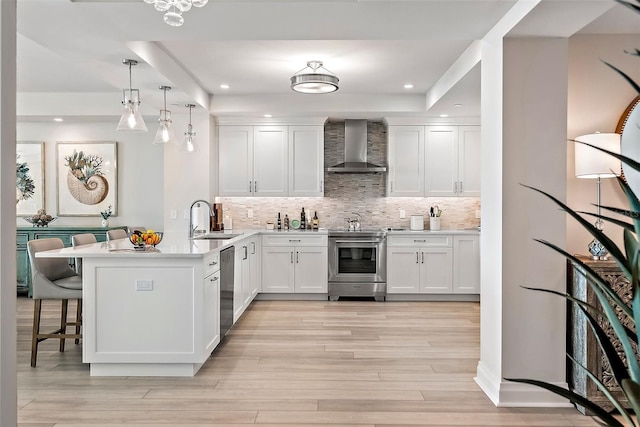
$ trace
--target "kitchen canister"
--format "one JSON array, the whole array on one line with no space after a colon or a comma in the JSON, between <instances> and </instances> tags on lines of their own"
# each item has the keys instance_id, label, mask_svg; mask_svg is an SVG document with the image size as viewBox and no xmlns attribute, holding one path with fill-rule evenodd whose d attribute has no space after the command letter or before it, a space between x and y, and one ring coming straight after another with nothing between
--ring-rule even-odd
<instances>
[{"instance_id":1,"label":"kitchen canister","mask_svg":"<svg viewBox=\"0 0 640 427\"><path fill-rule=\"evenodd\" d=\"M424 216L422 215L411 215L410 218L410 229L414 231L417 231L424 230Z\"/></svg>"},{"instance_id":2,"label":"kitchen canister","mask_svg":"<svg viewBox=\"0 0 640 427\"><path fill-rule=\"evenodd\" d=\"M429 227L431 231L436 231L440 230L441 224L441 218L439 217L430 217L429 220Z\"/></svg>"}]
</instances>

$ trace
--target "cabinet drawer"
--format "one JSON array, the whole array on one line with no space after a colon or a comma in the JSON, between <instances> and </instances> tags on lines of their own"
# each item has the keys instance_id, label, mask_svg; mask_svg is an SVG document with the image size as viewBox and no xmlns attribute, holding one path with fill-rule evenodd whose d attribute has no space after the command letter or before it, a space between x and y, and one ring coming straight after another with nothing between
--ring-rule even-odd
<instances>
[{"instance_id":1,"label":"cabinet drawer","mask_svg":"<svg viewBox=\"0 0 640 427\"><path fill-rule=\"evenodd\" d=\"M297 235L279 236L263 235L262 240L263 246L294 246L292 245L301 246L327 246L328 239L328 235L303 235L299 234Z\"/></svg>"},{"instance_id":2,"label":"cabinet drawer","mask_svg":"<svg viewBox=\"0 0 640 427\"><path fill-rule=\"evenodd\" d=\"M28 240L28 234L26 233L19 233L19 231L16 235L16 242L18 246L22 247L26 247Z\"/></svg>"},{"instance_id":3,"label":"cabinet drawer","mask_svg":"<svg viewBox=\"0 0 640 427\"><path fill-rule=\"evenodd\" d=\"M214 272L220 269L220 264L219 262L220 258L220 252L215 252L204 257L204 278L210 275Z\"/></svg>"},{"instance_id":4,"label":"cabinet drawer","mask_svg":"<svg viewBox=\"0 0 640 427\"><path fill-rule=\"evenodd\" d=\"M444 235L440 234L434 235L427 235L426 233L422 235L408 236L388 236L388 246L407 246L430 247L452 247L452 235Z\"/></svg>"}]
</instances>

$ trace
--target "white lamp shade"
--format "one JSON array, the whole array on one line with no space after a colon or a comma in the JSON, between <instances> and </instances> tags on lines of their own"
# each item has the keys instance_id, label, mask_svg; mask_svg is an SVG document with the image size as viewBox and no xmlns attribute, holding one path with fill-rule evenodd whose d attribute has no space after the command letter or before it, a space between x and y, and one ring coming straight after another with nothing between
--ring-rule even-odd
<instances>
[{"instance_id":1,"label":"white lamp shade","mask_svg":"<svg viewBox=\"0 0 640 427\"><path fill-rule=\"evenodd\" d=\"M620 176L621 170L621 162L613 156L581 143L575 143L575 174L577 178L585 178L589 179L604 178L610 178ZM614 133L597 133L575 137L576 142L582 142L616 153L620 154L620 134Z\"/></svg>"}]
</instances>

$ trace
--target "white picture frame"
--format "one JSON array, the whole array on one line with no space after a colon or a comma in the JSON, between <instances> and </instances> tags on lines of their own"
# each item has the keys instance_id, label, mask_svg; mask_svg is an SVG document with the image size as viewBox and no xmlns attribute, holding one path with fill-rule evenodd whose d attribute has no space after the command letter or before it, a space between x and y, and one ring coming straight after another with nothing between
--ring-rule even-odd
<instances>
[{"instance_id":1,"label":"white picture frame","mask_svg":"<svg viewBox=\"0 0 640 427\"><path fill-rule=\"evenodd\" d=\"M16 142L16 215L22 217L34 216L39 210L45 208L45 171L44 142Z\"/></svg>"}]
</instances>

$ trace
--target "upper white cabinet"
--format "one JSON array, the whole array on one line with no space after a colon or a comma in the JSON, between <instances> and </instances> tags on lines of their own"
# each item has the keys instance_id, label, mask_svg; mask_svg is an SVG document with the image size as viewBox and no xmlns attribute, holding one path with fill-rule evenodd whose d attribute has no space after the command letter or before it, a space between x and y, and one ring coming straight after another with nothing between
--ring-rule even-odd
<instances>
[{"instance_id":1,"label":"upper white cabinet","mask_svg":"<svg viewBox=\"0 0 640 427\"><path fill-rule=\"evenodd\" d=\"M233 125L222 125L218 126L219 146L218 156L219 170L219 195L247 197L255 196L264 197L322 197L324 188L324 125Z\"/></svg>"},{"instance_id":2,"label":"upper white cabinet","mask_svg":"<svg viewBox=\"0 0 640 427\"><path fill-rule=\"evenodd\" d=\"M389 170L388 175L388 196L393 197L422 197L480 196L480 126L419 126L391 125L388 129Z\"/></svg>"},{"instance_id":3,"label":"upper white cabinet","mask_svg":"<svg viewBox=\"0 0 640 427\"><path fill-rule=\"evenodd\" d=\"M324 130L323 126L289 126L289 183L288 194L290 197L303 196L308 197L323 196L324 184Z\"/></svg>"}]
</instances>

